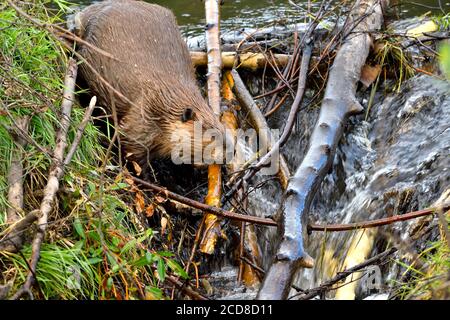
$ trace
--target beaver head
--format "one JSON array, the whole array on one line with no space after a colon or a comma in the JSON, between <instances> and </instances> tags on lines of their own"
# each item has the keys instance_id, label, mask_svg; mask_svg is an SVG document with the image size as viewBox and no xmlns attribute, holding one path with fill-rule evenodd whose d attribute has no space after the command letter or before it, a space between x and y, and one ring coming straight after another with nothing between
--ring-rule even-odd
<instances>
[{"instance_id":1,"label":"beaver head","mask_svg":"<svg viewBox=\"0 0 450 320\"><path fill-rule=\"evenodd\" d=\"M215 163L222 164L231 159L234 151L234 140L231 133L224 126L208 105L197 87L187 82L179 83L178 79L171 79L170 83L166 81L160 81L143 95L142 103L138 103L140 110L136 112L131 108L121 122L121 130L123 137L123 143L126 151L140 162L144 162L156 158L169 158L176 164L193 164L198 166Z\"/></svg>"}]
</instances>

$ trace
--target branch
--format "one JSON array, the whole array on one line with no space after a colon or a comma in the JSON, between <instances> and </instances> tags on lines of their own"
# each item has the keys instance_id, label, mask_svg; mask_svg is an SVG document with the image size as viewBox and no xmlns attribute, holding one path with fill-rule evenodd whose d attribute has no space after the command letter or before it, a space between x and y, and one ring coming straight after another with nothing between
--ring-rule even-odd
<instances>
[{"instance_id":1,"label":"branch","mask_svg":"<svg viewBox=\"0 0 450 320\"><path fill-rule=\"evenodd\" d=\"M234 82L233 88L239 101L241 105L249 115L250 120L255 129L259 132L267 132L267 136L264 134L260 135L260 138L267 138L267 141L260 142L260 146L261 145L267 146L270 150L272 148L275 142L273 137L270 133L270 129L264 116L259 108L254 101L250 93L245 86L239 74L236 70L232 70L231 72ZM284 157L280 154L279 165L279 169L278 176L283 189L287 187L289 176L290 178L290 172Z\"/></svg>"},{"instance_id":2,"label":"branch","mask_svg":"<svg viewBox=\"0 0 450 320\"><path fill-rule=\"evenodd\" d=\"M16 119L17 131L12 136L17 149L12 151L12 158L7 179L9 188L8 191L8 200L9 206L7 210L7 223L10 224L16 223L21 217L20 213L23 212L24 197L23 182L24 170L22 161L24 160L24 154L23 150L27 143L21 134L21 132L28 132L28 129L30 118L26 116ZM21 234L17 232L7 235L8 243L0 244L0 250L11 252L16 252L21 249L23 242L23 238Z\"/></svg>"},{"instance_id":3,"label":"branch","mask_svg":"<svg viewBox=\"0 0 450 320\"><path fill-rule=\"evenodd\" d=\"M86 110L82 120L78 127L75 138L74 139L64 161L64 165L68 165L70 163L73 156L74 155L83 135L85 128L89 121L95 106L97 100L96 96L93 96L90 101L88 108Z\"/></svg>"},{"instance_id":4,"label":"branch","mask_svg":"<svg viewBox=\"0 0 450 320\"><path fill-rule=\"evenodd\" d=\"M356 223L344 224L322 225L313 224L308 226L308 232L313 231L323 231L327 232L344 231L359 229L373 228L407 220L413 219L424 216L429 215L435 214L439 210L446 211L450 209L450 203L442 205L442 208L429 208L400 215L396 215L389 217L374 220L370 221L365 221Z\"/></svg>"},{"instance_id":5,"label":"branch","mask_svg":"<svg viewBox=\"0 0 450 320\"><path fill-rule=\"evenodd\" d=\"M312 54L312 45L309 38L303 50L303 53L300 72L296 96L292 105L285 127L281 136L273 145L270 151L263 156L258 162L258 163L250 167L246 174L234 184L230 191L225 196L225 201L229 199L239 187L253 177L262 167L266 165L275 154L279 152L280 148L286 143L290 135L292 129L294 125L298 110L303 97L306 86L306 81L310 59Z\"/></svg>"},{"instance_id":6,"label":"branch","mask_svg":"<svg viewBox=\"0 0 450 320\"><path fill-rule=\"evenodd\" d=\"M205 0L206 24L207 53L208 61L207 88L209 105L217 117L220 118L221 110L220 106L221 102L220 87L221 69L222 65L220 45L219 6L218 0ZM221 232L220 227L220 222L217 216L209 212L205 214L204 224L204 228L202 240L200 246L200 251L207 254L213 254L218 236ZM220 200L222 191L221 166L217 164L213 164L208 167L208 193L205 200L206 205L220 206Z\"/></svg>"},{"instance_id":7,"label":"branch","mask_svg":"<svg viewBox=\"0 0 450 320\"><path fill-rule=\"evenodd\" d=\"M222 68L226 68L230 69L234 67L236 62L237 68L251 69L249 70L256 71L257 69L264 68L268 64L269 58L266 54L249 52L245 53L229 52L222 52L221 55L222 64ZM206 52L191 51L190 56L194 67L206 66L208 62L208 56ZM281 67L287 65L291 55L281 54L274 54L274 61L277 66Z\"/></svg>"},{"instance_id":8,"label":"branch","mask_svg":"<svg viewBox=\"0 0 450 320\"><path fill-rule=\"evenodd\" d=\"M154 191L162 194L169 198L192 207L199 209L205 212L210 212L216 215L224 217L229 219L251 223L262 225L271 226L277 226L277 223L271 219L263 218L236 213L202 203L177 194L168 190L167 189L153 184L133 176L129 176L132 180Z\"/></svg>"},{"instance_id":9,"label":"branch","mask_svg":"<svg viewBox=\"0 0 450 320\"><path fill-rule=\"evenodd\" d=\"M19 299L23 294L28 293L31 297L31 288L35 279L34 276L39 259L41 246L44 239L49 215L52 209L59 186L59 181L63 175L64 171L64 152L67 145L67 135L70 124L71 112L74 99L74 95L75 83L78 69L76 61L70 57L65 77L63 99L61 107L61 114L60 127L56 136L56 143L53 155L52 164L46 186L44 190L44 196L40 206L40 216L38 220L37 232L33 240L32 247L32 252L30 264L30 269L25 282L21 288L15 294L12 299Z\"/></svg>"},{"instance_id":10,"label":"branch","mask_svg":"<svg viewBox=\"0 0 450 320\"><path fill-rule=\"evenodd\" d=\"M166 276L166 279L179 289L181 291L185 293L186 295L195 300L210 300L199 293L195 291L190 287L184 284L175 278L171 276Z\"/></svg>"},{"instance_id":11,"label":"branch","mask_svg":"<svg viewBox=\"0 0 450 320\"><path fill-rule=\"evenodd\" d=\"M307 290L301 293L299 293L304 295L299 298L299 300L308 300L327 290L329 290L331 286L340 281L346 279L349 275L366 267L372 265L379 263L389 256L396 252L397 248L393 247L367 260L362 263L348 269L344 271L337 273L337 275L331 279L321 284L319 287ZM290 298L292 298L300 294L297 294Z\"/></svg>"},{"instance_id":12,"label":"branch","mask_svg":"<svg viewBox=\"0 0 450 320\"><path fill-rule=\"evenodd\" d=\"M218 118L220 115L220 104L221 100L220 93L220 84L222 61L221 56L220 43L219 0L205 0L206 24L206 38L208 61L208 74L207 78L208 100L210 106Z\"/></svg>"}]
</instances>

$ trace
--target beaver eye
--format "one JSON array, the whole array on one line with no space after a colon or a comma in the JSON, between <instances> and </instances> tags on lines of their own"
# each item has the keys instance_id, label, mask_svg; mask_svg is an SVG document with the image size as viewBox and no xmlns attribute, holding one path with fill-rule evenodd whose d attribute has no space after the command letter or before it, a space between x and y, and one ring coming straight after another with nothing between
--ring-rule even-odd
<instances>
[{"instance_id":1,"label":"beaver eye","mask_svg":"<svg viewBox=\"0 0 450 320\"><path fill-rule=\"evenodd\" d=\"M186 122L193 119L193 114L194 116L193 110L191 108L188 108L184 109L182 116L182 122Z\"/></svg>"}]
</instances>

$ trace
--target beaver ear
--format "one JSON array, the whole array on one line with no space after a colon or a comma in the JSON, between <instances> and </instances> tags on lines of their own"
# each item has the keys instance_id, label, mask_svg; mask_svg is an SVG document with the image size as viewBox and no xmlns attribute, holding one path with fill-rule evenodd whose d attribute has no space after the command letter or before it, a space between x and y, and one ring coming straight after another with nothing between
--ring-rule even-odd
<instances>
[{"instance_id":1,"label":"beaver ear","mask_svg":"<svg viewBox=\"0 0 450 320\"><path fill-rule=\"evenodd\" d=\"M182 118L182 122L186 122L193 119L194 113L192 109L190 108L185 108L183 111Z\"/></svg>"}]
</instances>

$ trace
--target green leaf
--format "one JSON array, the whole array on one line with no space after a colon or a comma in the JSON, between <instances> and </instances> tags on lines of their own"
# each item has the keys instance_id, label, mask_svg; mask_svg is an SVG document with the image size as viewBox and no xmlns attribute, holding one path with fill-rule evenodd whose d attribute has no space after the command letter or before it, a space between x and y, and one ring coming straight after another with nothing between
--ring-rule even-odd
<instances>
[{"instance_id":1,"label":"green leaf","mask_svg":"<svg viewBox=\"0 0 450 320\"><path fill-rule=\"evenodd\" d=\"M146 292L150 293L155 299L162 299L163 297L163 291L161 289L154 287L147 286L146 289L145 287Z\"/></svg>"},{"instance_id":2,"label":"green leaf","mask_svg":"<svg viewBox=\"0 0 450 320\"><path fill-rule=\"evenodd\" d=\"M80 221L79 218L75 218L73 223L74 229L80 238L85 239L86 237L83 226Z\"/></svg>"},{"instance_id":3,"label":"green leaf","mask_svg":"<svg viewBox=\"0 0 450 320\"><path fill-rule=\"evenodd\" d=\"M174 256L174 253L167 251L158 251L157 254L162 257L170 257Z\"/></svg>"},{"instance_id":4,"label":"green leaf","mask_svg":"<svg viewBox=\"0 0 450 320\"><path fill-rule=\"evenodd\" d=\"M128 252L128 251L136 245L138 241L137 239L134 239L130 241L123 246L120 252L121 255Z\"/></svg>"},{"instance_id":5,"label":"green leaf","mask_svg":"<svg viewBox=\"0 0 450 320\"><path fill-rule=\"evenodd\" d=\"M111 277L109 277L106 284L108 289L112 288L113 282L113 278Z\"/></svg>"},{"instance_id":6,"label":"green leaf","mask_svg":"<svg viewBox=\"0 0 450 320\"><path fill-rule=\"evenodd\" d=\"M92 257L94 258L89 258L88 260L88 264L91 265L93 265L103 261L103 259L98 257Z\"/></svg>"},{"instance_id":7,"label":"green leaf","mask_svg":"<svg viewBox=\"0 0 450 320\"><path fill-rule=\"evenodd\" d=\"M130 186L126 183L118 183L116 184L111 186L110 189L111 190L113 191L118 190L124 189Z\"/></svg>"},{"instance_id":8,"label":"green leaf","mask_svg":"<svg viewBox=\"0 0 450 320\"><path fill-rule=\"evenodd\" d=\"M165 269L165 264L163 259L159 258L158 261L157 270L159 279L164 282L166 274Z\"/></svg>"},{"instance_id":9,"label":"green leaf","mask_svg":"<svg viewBox=\"0 0 450 320\"><path fill-rule=\"evenodd\" d=\"M439 55L440 53L440 61L442 70L445 74L448 79L450 80L450 44L445 44L440 46Z\"/></svg>"},{"instance_id":10,"label":"green leaf","mask_svg":"<svg viewBox=\"0 0 450 320\"><path fill-rule=\"evenodd\" d=\"M175 261L170 259L166 259L166 262L169 268L173 271L178 275L185 279L189 278L188 277L188 275L182 267Z\"/></svg>"},{"instance_id":11,"label":"green leaf","mask_svg":"<svg viewBox=\"0 0 450 320\"><path fill-rule=\"evenodd\" d=\"M142 257L133 263L134 266L140 267L145 266L151 264L154 260L154 256L152 253L148 252L146 252L146 254Z\"/></svg>"}]
</instances>

